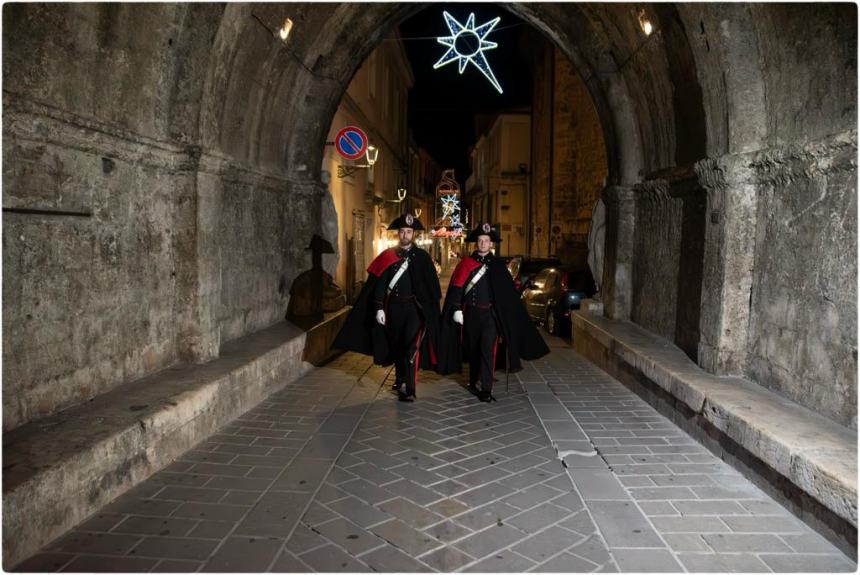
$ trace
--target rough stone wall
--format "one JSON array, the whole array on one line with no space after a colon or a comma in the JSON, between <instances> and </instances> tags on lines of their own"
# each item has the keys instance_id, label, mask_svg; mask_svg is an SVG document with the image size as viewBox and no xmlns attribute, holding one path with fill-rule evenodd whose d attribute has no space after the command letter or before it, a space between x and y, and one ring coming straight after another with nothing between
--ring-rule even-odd
<instances>
[{"instance_id":1,"label":"rough stone wall","mask_svg":"<svg viewBox=\"0 0 860 575\"><path fill-rule=\"evenodd\" d=\"M778 9L762 4L751 4L750 9L750 20L756 28L767 103L767 139L769 147L795 143L811 142L852 128L856 130L857 106L857 5L850 3L805 3L779 5Z\"/></svg>"},{"instance_id":2,"label":"rough stone wall","mask_svg":"<svg viewBox=\"0 0 860 575\"><path fill-rule=\"evenodd\" d=\"M59 110L65 110L143 136L157 138L166 135L169 129L169 119L165 108L175 84L177 67L170 61L185 8L178 4L145 4L141 5L114 3L100 5L67 3L43 4L20 3L3 5L3 89L6 94L26 95L33 100Z\"/></svg>"},{"instance_id":3,"label":"rough stone wall","mask_svg":"<svg viewBox=\"0 0 860 575\"><path fill-rule=\"evenodd\" d=\"M672 194L682 204L681 229L679 241L679 267L677 293L676 320L674 342L680 348L694 361L698 360L699 342L701 338L701 320L706 222L706 212L707 198L705 192L695 180L687 180L678 183L672 187Z\"/></svg>"},{"instance_id":4,"label":"rough stone wall","mask_svg":"<svg viewBox=\"0 0 860 575\"><path fill-rule=\"evenodd\" d=\"M659 181L646 183L636 187L636 202L632 304L631 320L645 328L670 340L674 340L676 325L677 289L679 278L679 264L683 207L680 201L670 196L666 182Z\"/></svg>"},{"instance_id":5,"label":"rough stone wall","mask_svg":"<svg viewBox=\"0 0 860 575\"><path fill-rule=\"evenodd\" d=\"M752 164L759 177L755 259L751 300L748 367L748 375L758 383L777 390L794 400L845 425L857 428L857 218L856 131L800 147L758 154Z\"/></svg>"},{"instance_id":6,"label":"rough stone wall","mask_svg":"<svg viewBox=\"0 0 860 575\"><path fill-rule=\"evenodd\" d=\"M620 186L609 186L600 194L606 206L605 249L601 294L607 317L620 320L630 320L631 314L635 258L634 254L636 221L636 195L632 188Z\"/></svg>"},{"instance_id":7,"label":"rough stone wall","mask_svg":"<svg viewBox=\"0 0 860 575\"><path fill-rule=\"evenodd\" d=\"M177 253L181 252L181 202L190 186L184 149L162 140L169 127L163 104L169 100L176 70L167 63L171 39L175 37L183 9L166 4L133 8L128 5L9 5L4 5L3 228L3 428L8 429L99 394L125 381L141 377L177 361L177 308L182 305L179 278L185 271Z\"/></svg>"},{"instance_id":8,"label":"rough stone wall","mask_svg":"<svg viewBox=\"0 0 860 575\"><path fill-rule=\"evenodd\" d=\"M283 319L292 279L311 264L306 248L314 231L331 232L320 228L322 190L309 181L292 179L283 168L283 149L259 131L269 125L256 113L251 123L220 130L221 118L200 111L203 92L218 93L220 71L208 70L213 43L237 30L267 36L248 10L235 9L225 16L217 5L18 4L4 6L3 228L3 419L4 429L11 429L184 360L200 362L217 356L220 344ZM280 105L255 77L273 71L259 66L233 82L257 87L240 106L233 93L233 109L255 106L267 115ZM243 58L259 62L258 49L274 59L301 67L290 59L278 58L269 35L268 43L245 43ZM237 63L227 48L221 56L226 69ZM205 135L197 133L200 113Z\"/></svg>"},{"instance_id":9,"label":"rough stone wall","mask_svg":"<svg viewBox=\"0 0 860 575\"><path fill-rule=\"evenodd\" d=\"M110 389L118 382L140 377L176 361L177 270L183 265L177 258L177 188L186 188L189 180L182 172L180 151L153 147L150 142L130 142L127 134L107 132L38 106L22 108L8 99L4 100L3 249L3 426L8 429Z\"/></svg>"},{"instance_id":10,"label":"rough stone wall","mask_svg":"<svg viewBox=\"0 0 860 575\"><path fill-rule=\"evenodd\" d=\"M697 165L701 181L708 189L707 234L701 318L700 364L714 373L743 375L845 425L856 426L856 169L853 163L857 127L856 4L827 4L686 6L681 10L699 67L709 121L709 159ZM722 112L713 70L724 68L722 82L727 108ZM834 303L833 286L839 286L837 297L850 294ZM701 34L689 34L698 24ZM722 123L716 113L726 113Z\"/></svg>"},{"instance_id":11,"label":"rough stone wall","mask_svg":"<svg viewBox=\"0 0 860 575\"><path fill-rule=\"evenodd\" d=\"M210 312L221 343L261 329L283 319L289 299L289 288L296 277L311 266L310 251L306 250L314 233L318 233L319 194L313 189L304 190L270 175L232 169L230 174L219 177L208 175L200 180L201 193L211 197L212 257L206 259L216 263L217 268L206 291L212 295Z\"/></svg>"},{"instance_id":12,"label":"rough stone wall","mask_svg":"<svg viewBox=\"0 0 860 575\"><path fill-rule=\"evenodd\" d=\"M675 113L672 96L672 63L667 58L666 35L646 37L639 26L636 6L625 4L608 5L586 4L584 8L605 32L611 44L611 53L617 72L633 96L632 107L641 142L648 142L641 147L642 154L639 177L673 165L676 146ZM652 11L648 15L655 24L657 20Z\"/></svg>"},{"instance_id":13,"label":"rough stone wall","mask_svg":"<svg viewBox=\"0 0 860 575\"><path fill-rule=\"evenodd\" d=\"M585 249L592 210L606 182L608 173L606 148L599 119L590 95L570 60L556 47L543 40L533 67L532 139L533 143L531 189L531 255L557 254L565 249Z\"/></svg>"},{"instance_id":14,"label":"rough stone wall","mask_svg":"<svg viewBox=\"0 0 860 575\"><path fill-rule=\"evenodd\" d=\"M530 230L529 253L533 256L549 256L550 212L550 197L551 167L550 163L552 114L551 112L553 93L550 87L552 83L553 52L554 48L547 42L541 42L534 57L532 69L532 98L530 188Z\"/></svg>"},{"instance_id":15,"label":"rough stone wall","mask_svg":"<svg viewBox=\"0 0 860 575\"><path fill-rule=\"evenodd\" d=\"M559 49L555 47L553 132L552 205L552 228L559 227L559 233L554 235L554 244L570 243L581 248L585 247L593 207L606 181L607 165L605 146L599 121L593 103L579 75L570 62Z\"/></svg>"}]
</instances>

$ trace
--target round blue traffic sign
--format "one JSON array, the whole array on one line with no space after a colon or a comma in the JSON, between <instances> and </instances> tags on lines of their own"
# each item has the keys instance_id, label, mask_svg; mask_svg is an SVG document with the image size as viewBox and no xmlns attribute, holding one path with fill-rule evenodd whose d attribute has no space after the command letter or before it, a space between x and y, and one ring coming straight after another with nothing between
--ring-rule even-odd
<instances>
[{"instance_id":1,"label":"round blue traffic sign","mask_svg":"<svg viewBox=\"0 0 860 575\"><path fill-rule=\"evenodd\" d=\"M335 139L335 146L338 152L345 158L351 160L355 160L361 157L364 153L367 147L367 136L361 129L355 126L346 126L337 132Z\"/></svg>"}]
</instances>

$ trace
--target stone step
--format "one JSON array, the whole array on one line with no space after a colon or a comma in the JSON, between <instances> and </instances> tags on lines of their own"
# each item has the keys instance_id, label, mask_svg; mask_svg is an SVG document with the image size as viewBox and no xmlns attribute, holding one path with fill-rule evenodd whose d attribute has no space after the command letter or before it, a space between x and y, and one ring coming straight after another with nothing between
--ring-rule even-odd
<instances>
[{"instance_id":1,"label":"stone step","mask_svg":"<svg viewBox=\"0 0 860 575\"><path fill-rule=\"evenodd\" d=\"M302 329L286 321L224 345L219 358L203 365L178 364L153 375L119 387L88 402L39 421L31 422L3 435L3 566L10 568L167 464L221 427L310 370L329 355L328 345L347 314L344 308Z\"/></svg>"},{"instance_id":2,"label":"stone step","mask_svg":"<svg viewBox=\"0 0 860 575\"><path fill-rule=\"evenodd\" d=\"M719 377L706 373L673 344L630 322L613 320L582 310L572 314L573 343L576 350L625 384L660 390L662 395L669 397L688 412L674 420L699 429L686 429L712 448L716 445L727 453L739 452L736 462L760 475L759 464L763 464L764 476L779 491L805 494L794 508L817 528L833 532L824 534L856 544L857 520L857 433L752 382L736 377ZM826 511L808 508L815 501Z\"/></svg>"}]
</instances>

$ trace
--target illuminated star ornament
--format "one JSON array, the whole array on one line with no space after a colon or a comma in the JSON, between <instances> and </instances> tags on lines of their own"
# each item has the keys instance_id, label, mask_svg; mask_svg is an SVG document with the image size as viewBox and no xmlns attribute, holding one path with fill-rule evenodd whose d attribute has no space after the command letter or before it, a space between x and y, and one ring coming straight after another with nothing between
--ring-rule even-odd
<instances>
[{"instance_id":1,"label":"illuminated star ornament","mask_svg":"<svg viewBox=\"0 0 860 575\"><path fill-rule=\"evenodd\" d=\"M450 228L461 228L462 224L460 220L460 204L458 195L454 194L439 197L442 204L443 214L443 218L450 217Z\"/></svg>"},{"instance_id":2,"label":"illuminated star ornament","mask_svg":"<svg viewBox=\"0 0 860 575\"><path fill-rule=\"evenodd\" d=\"M434 64L433 68L437 69L454 61L458 61L460 75L464 72L467 65L471 63L486 77L500 94L504 91L495 77L485 56L484 51L496 48L498 43L486 41L485 38L500 21L500 16L476 28L474 13L469 14L465 27L446 11L443 11L443 15L452 36L437 38L437 42L449 47L448 51Z\"/></svg>"}]
</instances>

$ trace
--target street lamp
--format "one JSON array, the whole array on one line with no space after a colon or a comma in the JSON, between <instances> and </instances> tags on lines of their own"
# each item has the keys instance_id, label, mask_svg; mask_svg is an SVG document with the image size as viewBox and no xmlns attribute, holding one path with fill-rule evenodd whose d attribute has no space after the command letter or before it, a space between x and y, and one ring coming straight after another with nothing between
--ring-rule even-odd
<instances>
[{"instance_id":1,"label":"street lamp","mask_svg":"<svg viewBox=\"0 0 860 575\"><path fill-rule=\"evenodd\" d=\"M352 176L358 169L363 169L372 168L378 159L379 149L372 145L368 145L365 152L366 163L348 166L340 165L338 167L338 177L340 178Z\"/></svg>"},{"instance_id":2,"label":"street lamp","mask_svg":"<svg viewBox=\"0 0 860 575\"><path fill-rule=\"evenodd\" d=\"M365 155L368 167L372 167L378 159L379 149L372 145L368 145L365 152Z\"/></svg>"}]
</instances>

